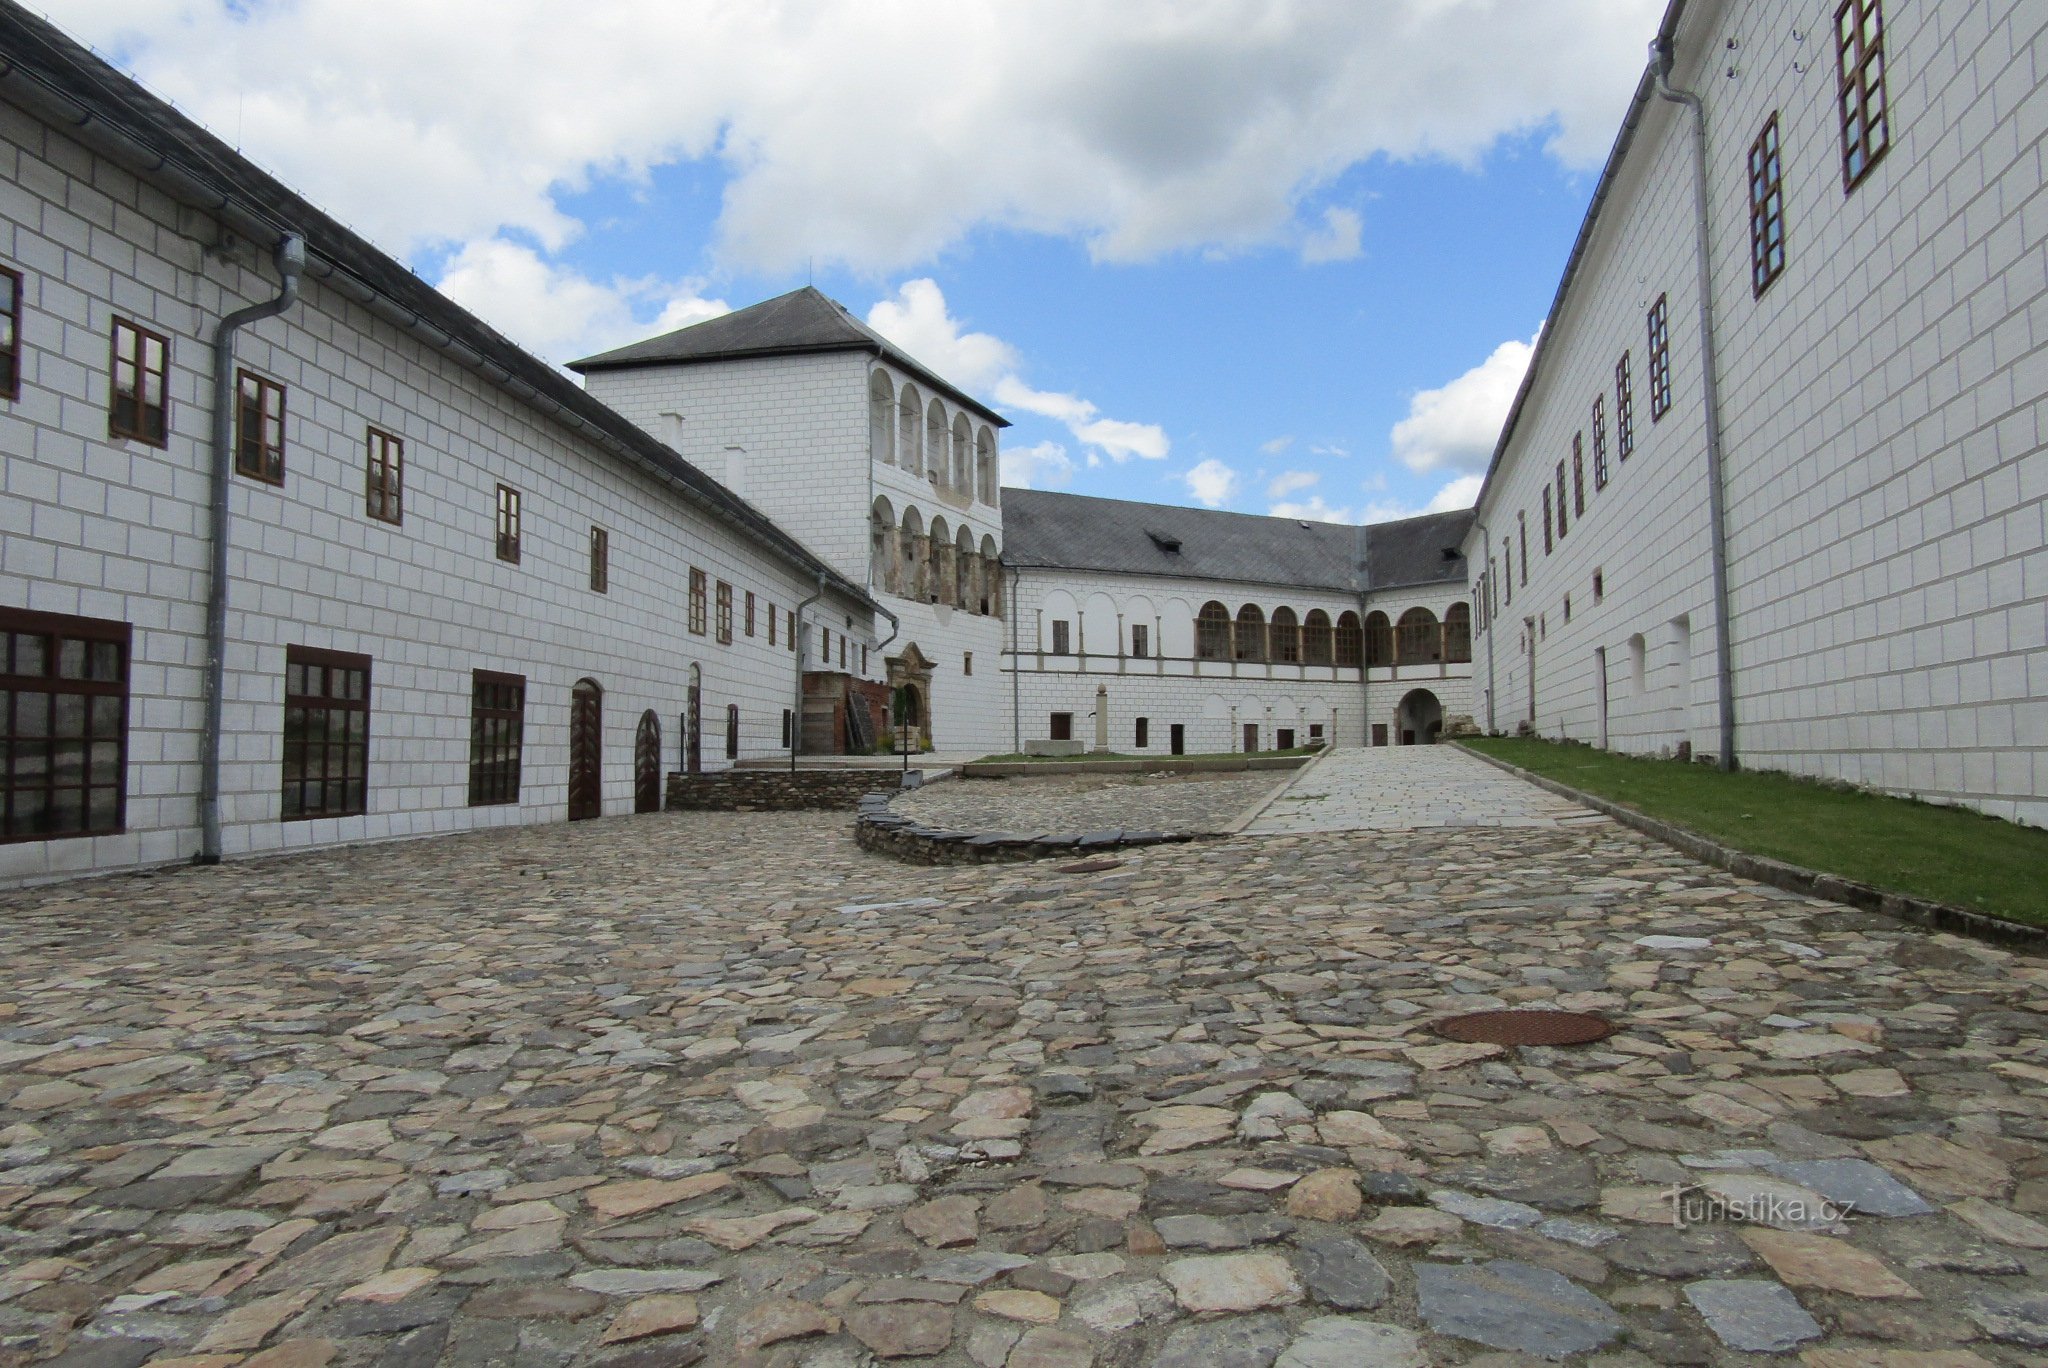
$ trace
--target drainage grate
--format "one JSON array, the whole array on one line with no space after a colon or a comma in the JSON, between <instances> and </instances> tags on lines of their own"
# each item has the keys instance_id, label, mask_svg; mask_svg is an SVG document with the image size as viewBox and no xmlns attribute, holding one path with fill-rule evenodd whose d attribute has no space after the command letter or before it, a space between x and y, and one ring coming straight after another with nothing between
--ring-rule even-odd
<instances>
[{"instance_id":1,"label":"drainage grate","mask_svg":"<svg viewBox=\"0 0 2048 1368\"><path fill-rule=\"evenodd\" d=\"M1606 1038L1620 1029L1618 1024L1596 1014L1548 1010L1500 1010L1466 1014L1436 1021L1430 1028L1440 1035L1458 1042L1551 1046L1586 1043Z\"/></svg>"}]
</instances>

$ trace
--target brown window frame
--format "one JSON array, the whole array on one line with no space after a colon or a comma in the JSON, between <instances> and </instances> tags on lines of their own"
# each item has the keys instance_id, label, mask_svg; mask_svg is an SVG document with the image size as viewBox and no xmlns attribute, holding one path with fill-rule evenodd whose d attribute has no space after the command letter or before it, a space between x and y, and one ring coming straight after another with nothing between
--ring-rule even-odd
<instances>
[{"instance_id":1,"label":"brown window frame","mask_svg":"<svg viewBox=\"0 0 2048 1368\"><path fill-rule=\"evenodd\" d=\"M774 646L778 644L778 629L779 611L772 601L766 605L767 636L769 645Z\"/></svg>"},{"instance_id":2,"label":"brown window frame","mask_svg":"<svg viewBox=\"0 0 2048 1368\"><path fill-rule=\"evenodd\" d=\"M471 741L468 780L468 803L469 807L511 805L519 803L523 754L523 726L527 681L523 675L477 669L472 671Z\"/></svg>"},{"instance_id":3,"label":"brown window frame","mask_svg":"<svg viewBox=\"0 0 2048 1368\"><path fill-rule=\"evenodd\" d=\"M125 830L126 769L132 629L127 622L0 608L0 766L0 844L111 834ZM75 748L76 782L59 782L60 747ZM104 821L94 821L94 793L111 793L111 810ZM75 727L63 718L63 699L77 699ZM71 822L59 816L59 794L67 795ZM27 642L41 637L32 657Z\"/></svg>"},{"instance_id":4,"label":"brown window frame","mask_svg":"<svg viewBox=\"0 0 2048 1368\"><path fill-rule=\"evenodd\" d=\"M515 565L520 564L522 552L522 499L520 490L500 482L496 486L495 511L495 541L496 559Z\"/></svg>"},{"instance_id":5,"label":"brown window frame","mask_svg":"<svg viewBox=\"0 0 2048 1368\"><path fill-rule=\"evenodd\" d=\"M1651 394L1651 410L1653 424L1669 413L1672 405L1672 384L1669 342L1669 315L1668 294L1661 294L1647 314L1646 325L1650 362L1649 379Z\"/></svg>"},{"instance_id":6,"label":"brown window frame","mask_svg":"<svg viewBox=\"0 0 2048 1368\"><path fill-rule=\"evenodd\" d=\"M1889 105L1885 75L1884 24L1880 0L1843 0L1835 15L1834 39L1838 80L1837 105L1841 120L1843 182L1845 196L1856 188L1889 151Z\"/></svg>"},{"instance_id":7,"label":"brown window frame","mask_svg":"<svg viewBox=\"0 0 2048 1368\"><path fill-rule=\"evenodd\" d=\"M797 632L796 613L794 608L787 610L785 619L786 633L785 648L793 654L797 649Z\"/></svg>"},{"instance_id":8,"label":"brown window frame","mask_svg":"<svg viewBox=\"0 0 2048 1368\"><path fill-rule=\"evenodd\" d=\"M708 629L708 575L701 569L692 566L689 571L688 587L687 629L691 635L705 636Z\"/></svg>"},{"instance_id":9,"label":"brown window frame","mask_svg":"<svg viewBox=\"0 0 2048 1368\"><path fill-rule=\"evenodd\" d=\"M1526 529L1526 510L1517 510L1520 556L1520 582L1522 587L1526 587L1528 580L1528 537Z\"/></svg>"},{"instance_id":10,"label":"brown window frame","mask_svg":"<svg viewBox=\"0 0 2048 1368\"><path fill-rule=\"evenodd\" d=\"M288 644L286 661L281 778L281 821L364 815L367 811L367 772L373 679L371 656ZM350 737L353 726L345 721L342 741L312 740L309 724L312 713L362 717L360 744ZM328 688L335 671L361 672L360 695L333 694ZM341 789L341 806L327 806L325 789L338 784ZM322 690L316 693L304 687L316 669L321 672ZM293 711L309 714L301 722L298 740L293 740ZM306 799L310 790L321 790L321 806L309 809ZM289 778L295 751L299 761L299 779ZM313 777L310 762L316 753L321 760L320 773ZM338 753L342 764L338 772L329 768L329 759ZM293 693L294 671L300 671L301 689ZM333 722L328 719L321 730L331 737ZM293 809L290 793L298 788L298 806ZM352 800L349 790L352 780L358 788Z\"/></svg>"},{"instance_id":11,"label":"brown window frame","mask_svg":"<svg viewBox=\"0 0 2048 1368\"><path fill-rule=\"evenodd\" d=\"M1544 553L1548 555L1552 553L1554 545L1553 533L1554 527L1552 512L1552 489L1547 481L1541 491L1542 500Z\"/></svg>"},{"instance_id":12,"label":"brown window frame","mask_svg":"<svg viewBox=\"0 0 2048 1368\"><path fill-rule=\"evenodd\" d=\"M236 384L234 467L237 474L264 483L280 487L285 483L284 434L285 430L286 396L283 385L246 368L238 368ZM251 437L252 414L257 429L253 443ZM274 396L275 412L270 406Z\"/></svg>"},{"instance_id":13,"label":"brown window frame","mask_svg":"<svg viewBox=\"0 0 2048 1368\"><path fill-rule=\"evenodd\" d=\"M0 298L0 401L17 402L21 393L21 325L24 302L24 276L19 270L0 266L0 289L4 289L4 298Z\"/></svg>"},{"instance_id":14,"label":"brown window frame","mask_svg":"<svg viewBox=\"0 0 2048 1368\"><path fill-rule=\"evenodd\" d=\"M1631 354L1625 349L1617 363L1615 375L1616 409L1616 445L1618 462L1625 463L1634 452L1633 389Z\"/></svg>"},{"instance_id":15,"label":"brown window frame","mask_svg":"<svg viewBox=\"0 0 2048 1368\"><path fill-rule=\"evenodd\" d=\"M1150 658L1149 624L1133 624L1131 630L1131 654L1133 658Z\"/></svg>"},{"instance_id":16,"label":"brown window frame","mask_svg":"<svg viewBox=\"0 0 2048 1368\"><path fill-rule=\"evenodd\" d=\"M1054 619L1051 624L1051 644L1050 654L1064 656L1073 654L1072 646L1071 625L1069 621L1064 619Z\"/></svg>"},{"instance_id":17,"label":"brown window frame","mask_svg":"<svg viewBox=\"0 0 2048 1368\"><path fill-rule=\"evenodd\" d=\"M1605 395L1596 395L1592 405L1591 420L1594 486L1596 491L1604 489L1609 480L1609 469L1606 434Z\"/></svg>"},{"instance_id":18,"label":"brown window frame","mask_svg":"<svg viewBox=\"0 0 2048 1368\"><path fill-rule=\"evenodd\" d=\"M729 582L718 581L716 587L716 641L721 645L731 644L734 638L733 625L733 587Z\"/></svg>"},{"instance_id":19,"label":"brown window frame","mask_svg":"<svg viewBox=\"0 0 2048 1368\"><path fill-rule=\"evenodd\" d=\"M171 345L169 338L119 315L112 320L110 344L110 389L108 431L110 440L136 440L162 449L169 446L169 414L168 375ZM134 371L139 389L124 391L121 384L124 365ZM147 402L152 377L159 400L153 405ZM151 366L149 360L151 344L156 348L156 364ZM129 334L129 343L124 349L123 332Z\"/></svg>"},{"instance_id":20,"label":"brown window frame","mask_svg":"<svg viewBox=\"0 0 2048 1368\"><path fill-rule=\"evenodd\" d=\"M405 466L405 439L371 425L366 432L365 511L367 518L402 526Z\"/></svg>"},{"instance_id":21,"label":"brown window frame","mask_svg":"<svg viewBox=\"0 0 2048 1368\"><path fill-rule=\"evenodd\" d=\"M1134 719L1134 749L1149 749L1149 718L1141 716Z\"/></svg>"},{"instance_id":22,"label":"brown window frame","mask_svg":"<svg viewBox=\"0 0 2048 1368\"><path fill-rule=\"evenodd\" d=\"M1582 520L1585 515L1585 493L1583 447L1583 434L1575 433L1573 440L1571 462L1573 502L1573 516Z\"/></svg>"},{"instance_id":23,"label":"brown window frame","mask_svg":"<svg viewBox=\"0 0 2048 1368\"><path fill-rule=\"evenodd\" d=\"M1557 538L1561 542L1566 536L1568 531L1566 465L1565 460L1561 459L1556 464L1555 474Z\"/></svg>"},{"instance_id":24,"label":"brown window frame","mask_svg":"<svg viewBox=\"0 0 2048 1368\"><path fill-rule=\"evenodd\" d=\"M608 530L594 523L590 530L590 555L589 586L592 591L601 594L607 594L609 583L608 552Z\"/></svg>"},{"instance_id":25,"label":"brown window frame","mask_svg":"<svg viewBox=\"0 0 2048 1368\"><path fill-rule=\"evenodd\" d=\"M744 608L743 625L745 635L750 638L756 636L756 596L754 591L746 591L744 595Z\"/></svg>"},{"instance_id":26,"label":"brown window frame","mask_svg":"<svg viewBox=\"0 0 2048 1368\"><path fill-rule=\"evenodd\" d=\"M1759 298L1784 271L1786 260L1784 198L1778 113L1773 111L1748 154L1753 297Z\"/></svg>"}]
</instances>

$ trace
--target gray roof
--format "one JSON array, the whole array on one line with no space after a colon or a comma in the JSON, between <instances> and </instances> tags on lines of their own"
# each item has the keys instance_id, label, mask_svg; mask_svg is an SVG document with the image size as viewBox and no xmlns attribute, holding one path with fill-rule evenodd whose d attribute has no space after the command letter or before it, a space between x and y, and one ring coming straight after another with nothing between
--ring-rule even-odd
<instances>
[{"instance_id":1,"label":"gray roof","mask_svg":"<svg viewBox=\"0 0 2048 1368\"><path fill-rule=\"evenodd\" d=\"M948 382L869 327L842 304L809 285L788 293L672 332L569 363L569 368L579 373L650 366L692 364L781 356L857 351L885 359L999 426L1010 426L1003 417Z\"/></svg>"},{"instance_id":2,"label":"gray roof","mask_svg":"<svg viewBox=\"0 0 2048 1368\"><path fill-rule=\"evenodd\" d=\"M11 0L0 0L0 95L36 111L185 204L217 217L234 232L266 246L293 232L304 238L308 252L307 275L439 346L491 383L658 478L684 500L730 526L768 553L860 603L873 604L863 588L832 568L765 514L425 282L399 263L68 36Z\"/></svg>"},{"instance_id":3,"label":"gray roof","mask_svg":"<svg viewBox=\"0 0 2048 1368\"><path fill-rule=\"evenodd\" d=\"M1473 517L1469 510L1428 515L1364 527L1110 499L1047 491L1003 489L1004 561L1011 565L1357 591L1363 549L1368 589L1466 580L1466 563L1458 548Z\"/></svg>"}]
</instances>

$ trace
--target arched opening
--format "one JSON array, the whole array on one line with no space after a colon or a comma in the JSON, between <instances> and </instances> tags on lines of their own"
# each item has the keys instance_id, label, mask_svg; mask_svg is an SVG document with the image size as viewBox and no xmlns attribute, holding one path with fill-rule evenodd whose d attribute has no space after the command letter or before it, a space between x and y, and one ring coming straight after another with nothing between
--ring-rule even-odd
<instances>
[{"instance_id":1,"label":"arched opening","mask_svg":"<svg viewBox=\"0 0 2048 1368\"><path fill-rule=\"evenodd\" d=\"M1393 664L1392 633L1386 616L1383 612L1375 611L1368 614L1364 623L1364 652L1366 665L1375 667Z\"/></svg>"},{"instance_id":2,"label":"arched opening","mask_svg":"<svg viewBox=\"0 0 2048 1368\"><path fill-rule=\"evenodd\" d=\"M944 485L947 480L947 423L943 404L935 397L928 402L925 420L925 433L924 470L935 485Z\"/></svg>"},{"instance_id":3,"label":"arched opening","mask_svg":"<svg viewBox=\"0 0 2048 1368\"><path fill-rule=\"evenodd\" d=\"M954 419L951 431L951 488L968 499L973 498L975 474L971 462L972 441L970 424L964 413L957 413Z\"/></svg>"},{"instance_id":4,"label":"arched opening","mask_svg":"<svg viewBox=\"0 0 2048 1368\"><path fill-rule=\"evenodd\" d=\"M1425 607L1414 607L1402 613L1396 628L1396 660L1398 664L1438 663L1443 658L1441 629L1435 614Z\"/></svg>"},{"instance_id":5,"label":"arched opening","mask_svg":"<svg viewBox=\"0 0 2048 1368\"><path fill-rule=\"evenodd\" d=\"M888 464L894 464L896 459L894 440L893 419L895 405L893 385L887 373L878 369L871 372L869 386L869 432L870 452L872 459Z\"/></svg>"},{"instance_id":6,"label":"arched opening","mask_svg":"<svg viewBox=\"0 0 2048 1368\"><path fill-rule=\"evenodd\" d=\"M1235 621L1234 658L1240 661L1260 662L1267 659L1264 614L1256 605L1246 604L1240 609Z\"/></svg>"},{"instance_id":7,"label":"arched opening","mask_svg":"<svg viewBox=\"0 0 2048 1368\"><path fill-rule=\"evenodd\" d=\"M924 527L921 513L915 507L905 510L899 540L898 577L898 592L901 596L922 602L925 597L924 586L928 571L925 552Z\"/></svg>"},{"instance_id":8,"label":"arched opening","mask_svg":"<svg viewBox=\"0 0 2048 1368\"><path fill-rule=\"evenodd\" d=\"M1326 612L1318 609L1309 612L1304 620L1302 634L1302 658L1306 664L1329 666L1332 662L1332 630L1330 620Z\"/></svg>"},{"instance_id":9,"label":"arched opening","mask_svg":"<svg viewBox=\"0 0 2048 1368\"><path fill-rule=\"evenodd\" d=\"M569 820L574 821L599 817L602 811L601 768L602 754L602 687L593 679L583 678L573 686L570 725Z\"/></svg>"},{"instance_id":10,"label":"arched opening","mask_svg":"<svg viewBox=\"0 0 2048 1368\"><path fill-rule=\"evenodd\" d=\"M985 535L981 542L982 598L981 612L1000 618L1003 614L1003 578L998 549L992 536Z\"/></svg>"},{"instance_id":11,"label":"arched opening","mask_svg":"<svg viewBox=\"0 0 2048 1368\"><path fill-rule=\"evenodd\" d=\"M980 592L978 583L980 570L973 537L968 528L962 526L956 533L954 555L954 588L953 603L970 611L979 611Z\"/></svg>"},{"instance_id":12,"label":"arched opening","mask_svg":"<svg viewBox=\"0 0 2048 1368\"><path fill-rule=\"evenodd\" d=\"M978 430L976 439L977 495L981 502L994 506L998 500L999 467L997 441L989 427L983 426Z\"/></svg>"},{"instance_id":13,"label":"arched opening","mask_svg":"<svg viewBox=\"0 0 2048 1368\"><path fill-rule=\"evenodd\" d=\"M1355 612L1345 611L1339 617L1335 631L1335 654L1337 666L1345 668L1359 668L1362 660L1363 642L1359 619Z\"/></svg>"},{"instance_id":14,"label":"arched opening","mask_svg":"<svg viewBox=\"0 0 2048 1368\"><path fill-rule=\"evenodd\" d=\"M1418 689L1411 692L1402 699L1397 714L1400 745L1435 744L1442 727L1443 716L1440 702L1431 691Z\"/></svg>"},{"instance_id":15,"label":"arched opening","mask_svg":"<svg viewBox=\"0 0 2048 1368\"><path fill-rule=\"evenodd\" d=\"M1196 655L1199 660L1225 660L1230 658L1231 640L1231 621L1228 611L1220 602L1210 601L1201 608L1195 621Z\"/></svg>"},{"instance_id":16,"label":"arched opening","mask_svg":"<svg viewBox=\"0 0 2048 1368\"><path fill-rule=\"evenodd\" d=\"M1285 606L1275 609L1270 626L1270 641L1273 660L1283 663L1299 663L1301 659L1300 632L1296 615L1292 609Z\"/></svg>"},{"instance_id":17,"label":"arched opening","mask_svg":"<svg viewBox=\"0 0 2048 1368\"><path fill-rule=\"evenodd\" d=\"M635 814L655 812L661 810L661 730L657 714L650 709L643 712L636 731L634 756Z\"/></svg>"},{"instance_id":18,"label":"arched opening","mask_svg":"<svg viewBox=\"0 0 2048 1368\"><path fill-rule=\"evenodd\" d=\"M923 707L916 687L907 683L894 688L892 695L892 719L899 732L906 727L920 727L923 720Z\"/></svg>"},{"instance_id":19,"label":"arched opening","mask_svg":"<svg viewBox=\"0 0 2048 1368\"><path fill-rule=\"evenodd\" d=\"M923 469L921 454L922 400L915 386L906 384L902 391L897 412L897 432L898 466L913 474L920 474Z\"/></svg>"},{"instance_id":20,"label":"arched opening","mask_svg":"<svg viewBox=\"0 0 2048 1368\"><path fill-rule=\"evenodd\" d=\"M871 512L871 582L887 593L899 593L898 546L895 514L887 497L877 497Z\"/></svg>"},{"instance_id":21,"label":"arched opening","mask_svg":"<svg viewBox=\"0 0 2048 1368\"><path fill-rule=\"evenodd\" d=\"M952 566L954 547L951 537L951 529L944 516L934 516L930 524L928 541L929 545L930 568L925 578L926 591L925 600L935 604L946 604L952 601L950 596L954 587Z\"/></svg>"},{"instance_id":22,"label":"arched opening","mask_svg":"<svg viewBox=\"0 0 2048 1368\"><path fill-rule=\"evenodd\" d=\"M1443 635L1445 659L1451 663L1471 663L1472 609L1470 603L1460 602L1450 606L1445 614Z\"/></svg>"}]
</instances>

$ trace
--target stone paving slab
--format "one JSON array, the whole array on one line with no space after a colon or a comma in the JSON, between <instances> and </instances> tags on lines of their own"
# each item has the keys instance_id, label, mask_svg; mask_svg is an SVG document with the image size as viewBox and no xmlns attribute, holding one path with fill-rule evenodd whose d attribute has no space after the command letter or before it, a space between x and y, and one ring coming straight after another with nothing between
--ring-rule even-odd
<instances>
[{"instance_id":1,"label":"stone paving slab","mask_svg":"<svg viewBox=\"0 0 2048 1368\"><path fill-rule=\"evenodd\" d=\"M1030 834L1091 830L1104 827L1183 833L1207 833L1227 830L1250 806L1280 788L1285 776L1270 773L1253 775L1162 774L1050 775L994 780L961 780L931 785L894 797L890 810L930 825L970 831Z\"/></svg>"},{"instance_id":2,"label":"stone paving slab","mask_svg":"<svg viewBox=\"0 0 2048 1368\"><path fill-rule=\"evenodd\" d=\"M1306 769L1246 829L1247 834L1266 835L1353 831L1406 831L1433 828L1539 828L1604 824L1610 819L1488 765L1452 746L1352 747L1332 750Z\"/></svg>"},{"instance_id":3,"label":"stone paving slab","mask_svg":"<svg viewBox=\"0 0 2048 1368\"><path fill-rule=\"evenodd\" d=\"M1609 1368L1670 1364L1969 1368L2036 1363L2048 1336L2048 962L1737 881L1610 823L1247 838L1128 852L1114 868L909 867L865 854L813 814L658 814L108 879L0 895L0 1365L742 1365L848 1368L878 1360L983 1368L1254 1364L1524 1365L1549 1352ZM1426 1028L1445 1013L1516 1006L1610 1012L1625 1029L1576 1050L1451 1044Z\"/></svg>"}]
</instances>

